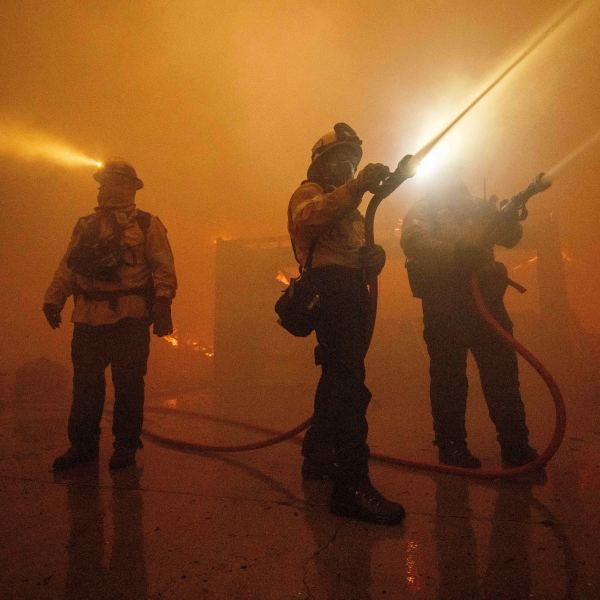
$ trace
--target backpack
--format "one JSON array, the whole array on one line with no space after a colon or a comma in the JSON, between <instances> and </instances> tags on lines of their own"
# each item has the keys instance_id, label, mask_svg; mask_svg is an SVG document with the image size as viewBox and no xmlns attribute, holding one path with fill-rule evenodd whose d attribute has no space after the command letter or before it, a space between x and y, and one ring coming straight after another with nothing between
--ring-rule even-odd
<instances>
[{"instance_id":1,"label":"backpack","mask_svg":"<svg viewBox=\"0 0 600 600\"><path fill-rule=\"evenodd\" d=\"M112 233L106 237L100 237L101 218L98 214L79 222L82 229L78 243L72 248L67 259L67 266L78 275L95 280L111 282L119 281L118 269L125 263L123 254L124 248L121 243L122 239L122 229L118 224L114 213L110 211L109 216ZM136 219L145 237L150 224L151 214L138 209Z\"/></svg>"}]
</instances>

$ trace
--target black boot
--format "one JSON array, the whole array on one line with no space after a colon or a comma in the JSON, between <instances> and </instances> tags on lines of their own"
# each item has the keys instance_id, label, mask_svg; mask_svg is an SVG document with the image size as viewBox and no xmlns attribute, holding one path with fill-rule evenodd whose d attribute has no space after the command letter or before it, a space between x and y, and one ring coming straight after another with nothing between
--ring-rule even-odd
<instances>
[{"instance_id":1,"label":"black boot","mask_svg":"<svg viewBox=\"0 0 600 600\"><path fill-rule=\"evenodd\" d=\"M305 456L302 466L302 479L305 481L321 481L333 479L334 467L333 463L328 463L318 462L306 457Z\"/></svg>"},{"instance_id":2,"label":"black boot","mask_svg":"<svg viewBox=\"0 0 600 600\"><path fill-rule=\"evenodd\" d=\"M451 443L439 444L439 462L447 465L472 469L481 467L481 461L470 452L465 442L449 442Z\"/></svg>"},{"instance_id":3,"label":"black boot","mask_svg":"<svg viewBox=\"0 0 600 600\"><path fill-rule=\"evenodd\" d=\"M109 469L120 469L135 465L136 463L135 457L137 448L133 448L117 445L114 449L113 453L109 462Z\"/></svg>"},{"instance_id":4,"label":"black boot","mask_svg":"<svg viewBox=\"0 0 600 600\"><path fill-rule=\"evenodd\" d=\"M67 470L76 466L86 464L98 460L98 447L87 448L71 446L65 453L54 460L52 467L54 471L62 471Z\"/></svg>"},{"instance_id":5,"label":"black boot","mask_svg":"<svg viewBox=\"0 0 600 600\"><path fill-rule=\"evenodd\" d=\"M387 500L373 486L367 477L359 483L354 485L336 483L331 497L330 510L333 514L379 524L399 524L405 516L405 510L400 504Z\"/></svg>"},{"instance_id":6,"label":"black boot","mask_svg":"<svg viewBox=\"0 0 600 600\"><path fill-rule=\"evenodd\" d=\"M527 443L519 445L502 446L501 451L502 462L505 467L517 467L522 466L538 458L538 452Z\"/></svg>"}]
</instances>

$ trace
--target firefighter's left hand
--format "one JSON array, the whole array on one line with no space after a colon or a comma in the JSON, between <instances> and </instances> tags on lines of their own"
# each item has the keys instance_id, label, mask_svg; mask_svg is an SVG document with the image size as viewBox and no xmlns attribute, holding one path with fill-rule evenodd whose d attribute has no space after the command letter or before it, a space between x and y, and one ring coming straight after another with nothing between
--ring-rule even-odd
<instances>
[{"instance_id":1,"label":"firefighter's left hand","mask_svg":"<svg viewBox=\"0 0 600 600\"><path fill-rule=\"evenodd\" d=\"M376 244L372 246L364 246L359 249L360 262L363 268L371 274L379 275L385 264L386 260L386 254L384 248Z\"/></svg>"},{"instance_id":2,"label":"firefighter's left hand","mask_svg":"<svg viewBox=\"0 0 600 600\"><path fill-rule=\"evenodd\" d=\"M159 296L155 298L152 306L151 317L153 324L153 333L159 337L172 334L173 332L173 327L171 313L171 298Z\"/></svg>"},{"instance_id":3,"label":"firefighter's left hand","mask_svg":"<svg viewBox=\"0 0 600 600\"><path fill-rule=\"evenodd\" d=\"M49 303L45 303L42 309L47 320L52 329L59 328L62 321L61 316L61 308L57 305Z\"/></svg>"},{"instance_id":4,"label":"firefighter's left hand","mask_svg":"<svg viewBox=\"0 0 600 600\"><path fill-rule=\"evenodd\" d=\"M493 196L490 199L490 201L495 200L504 218L504 222L510 225L513 225L520 221L522 221L526 219L528 215L528 210L525 204L515 209L507 211L502 209L509 203L508 199L498 201L497 197Z\"/></svg>"}]
</instances>

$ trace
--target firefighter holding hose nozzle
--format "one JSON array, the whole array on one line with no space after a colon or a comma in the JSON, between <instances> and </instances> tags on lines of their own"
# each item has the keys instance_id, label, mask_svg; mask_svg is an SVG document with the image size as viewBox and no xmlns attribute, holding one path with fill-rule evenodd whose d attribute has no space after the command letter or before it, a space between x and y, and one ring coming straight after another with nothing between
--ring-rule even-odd
<instances>
[{"instance_id":1,"label":"firefighter holding hose nozzle","mask_svg":"<svg viewBox=\"0 0 600 600\"><path fill-rule=\"evenodd\" d=\"M315 353L316 362L323 369L315 397L312 423L304 439L302 475L304 480L332 479L334 483L330 506L331 512L342 516L386 524L399 523L404 517L404 507L385 498L372 486L369 478L366 412L371 396L366 386L364 361L368 346L368 320L369 300L366 275L380 272L385 262L385 253L380 246L365 247L364 219L358 209L365 191L373 192L391 173L383 164L368 164L354 176L362 155L361 141L351 127L340 122L314 145L307 178L293 194L288 207L288 227L296 257L301 267L310 269L310 277L317 290L320 304L319 315L315 326L318 343Z\"/></svg>"},{"instance_id":2,"label":"firefighter holding hose nozzle","mask_svg":"<svg viewBox=\"0 0 600 600\"><path fill-rule=\"evenodd\" d=\"M525 205L498 206L496 197L486 201L472 196L456 173L446 173L434 189L410 209L402 225L401 245L406 257L406 265L412 294L422 300L425 340L430 358L430 396L434 432L440 463L465 468L480 468L481 462L468 449L465 419L468 384L466 372L468 350L474 355L490 416L496 428L503 466L509 467L521 466L535 459L538 453L529 445L524 406L520 394L516 351L490 331L476 309L469 287L470 274L476 270L484 301L495 319L508 331L512 333L512 323L502 299L508 285L517 285L508 278L506 267L494 259L494 245L513 248L522 238L522 221L526 215Z\"/></svg>"},{"instance_id":3,"label":"firefighter holding hose nozzle","mask_svg":"<svg viewBox=\"0 0 600 600\"><path fill-rule=\"evenodd\" d=\"M74 324L71 351L73 366L73 399L68 423L69 449L54 460L53 469L60 472L98 459L100 425L105 397L105 369L110 363L115 393L113 421L114 449L109 465L112 470L133 466L142 428L144 396L144 380L149 352L149 323L153 323L153 333L160 336L172 334L171 302L176 293L177 283L172 253L165 228L157 217L136 208L135 193L144 186L132 166L120 158L108 160L93 176L99 182L98 206L93 214L80 218L76 225L67 251L58 267L44 297L43 312L50 326L54 329L60 326L62 309L69 295L74 297L72 320Z\"/></svg>"}]
</instances>

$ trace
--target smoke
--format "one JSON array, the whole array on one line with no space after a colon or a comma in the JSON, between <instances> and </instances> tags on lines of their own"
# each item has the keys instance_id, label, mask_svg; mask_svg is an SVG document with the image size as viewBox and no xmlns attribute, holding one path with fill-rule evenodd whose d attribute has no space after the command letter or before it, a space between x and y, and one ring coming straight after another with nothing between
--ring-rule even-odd
<instances>
[{"instance_id":1,"label":"smoke","mask_svg":"<svg viewBox=\"0 0 600 600\"><path fill-rule=\"evenodd\" d=\"M85 166L101 167L102 163L77 150L65 142L55 139L43 132L35 130L13 122L5 122L0 125L0 155L10 156L29 161L43 160L66 167Z\"/></svg>"}]
</instances>

